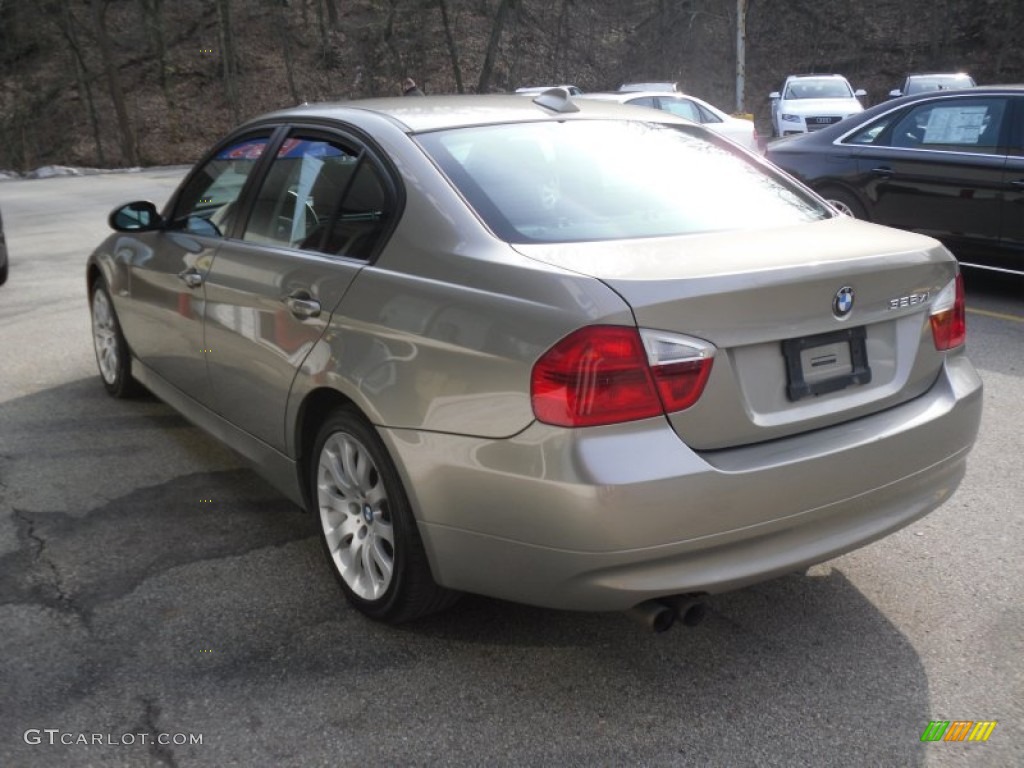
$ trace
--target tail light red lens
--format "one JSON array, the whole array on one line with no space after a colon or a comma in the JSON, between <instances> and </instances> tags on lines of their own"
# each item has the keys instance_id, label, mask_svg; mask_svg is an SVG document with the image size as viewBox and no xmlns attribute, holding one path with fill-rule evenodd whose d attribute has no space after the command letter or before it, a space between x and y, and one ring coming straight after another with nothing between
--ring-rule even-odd
<instances>
[{"instance_id":1,"label":"tail light red lens","mask_svg":"<svg viewBox=\"0 0 1024 768\"><path fill-rule=\"evenodd\" d=\"M623 326L588 326L574 332L557 343L536 362L531 375L531 395L534 412L538 420L553 425L571 427L596 426L646 418L689 407L698 400L710 373L713 350L711 346L672 335L645 331Z\"/></svg>"},{"instance_id":2,"label":"tail light red lens","mask_svg":"<svg viewBox=\"0 0 1024 768\"><path fill-rule=\"evenodd\" d=\"M934 343L937 350L942 351L953 349L964 344L966 339L965 296L962 273L958 275L936 297L931 310L930 320Z\"/></svg>"}]
</instances>

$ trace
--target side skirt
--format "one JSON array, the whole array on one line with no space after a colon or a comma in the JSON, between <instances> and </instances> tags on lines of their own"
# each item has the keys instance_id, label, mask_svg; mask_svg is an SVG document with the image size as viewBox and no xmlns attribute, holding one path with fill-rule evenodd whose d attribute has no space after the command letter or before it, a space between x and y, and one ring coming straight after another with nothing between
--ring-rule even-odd
<instances>
[{"instance_id":1,"label":"side skirt","mask_svg":"<svg viewBox=\"0 0 1024 768\"><path fill-rule=\"evenodd\" d=\"M187 419L212 435L238 453L252 465L260 475L290 500L305 510L305 506L299 480L297 463L274 448L235 426L169 383L133 356L132 361L132 373L135 378L160 399L182 414Z\"/></svg>"}]
</instances>

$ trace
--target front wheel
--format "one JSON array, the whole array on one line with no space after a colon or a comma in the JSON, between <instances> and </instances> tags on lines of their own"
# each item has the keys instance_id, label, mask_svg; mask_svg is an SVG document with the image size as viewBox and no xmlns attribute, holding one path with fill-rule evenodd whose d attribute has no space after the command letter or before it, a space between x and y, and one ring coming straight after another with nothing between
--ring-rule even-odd
<instances>
[{"instance_id":1,"label":"front wheel","mask_svg":"<svg viewBox=\"0 0 1024 768\"><path fill-rule=\"evenodd\" d=\"M94 286L90 303L94 350L103 385L109 394L118 398L128 398L139 394L141 387L131 375L131 358L127 343L122 333L110 296L103 279L99 279Z\"/></svg>"},{"instance_id":2,"label":"front wheel","mask_svg":"<svg viewBox=\"0 0 1024 768\"><path fill-rule=\"evenodd\" d=\"M316 439L310 476L313 511L319 524L322 544L329 564L349 602L368 617L390 623L400 623L440 610L453 602L457 595L440 587L434 582L411 508L397 472L382 441L372 426L354 410L346 408L334 412L324 423Z\"/></svg>"}]
</instances>

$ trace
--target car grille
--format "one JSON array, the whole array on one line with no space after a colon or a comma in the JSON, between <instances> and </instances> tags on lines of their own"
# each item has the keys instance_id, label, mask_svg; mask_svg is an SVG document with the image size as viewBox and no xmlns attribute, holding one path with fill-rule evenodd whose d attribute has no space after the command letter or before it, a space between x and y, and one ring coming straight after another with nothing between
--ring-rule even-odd
<instances>
[{"instance_id":1,"label":"car grille","mask_svg":"<svg viewBox=\"0 0 1024 768\"><path fill-rule=\"evenodd\" d=\"M840 116L807 116L805 120L808 132L824 128L838 122L843 118Z\"/></svg>"}]
</instances>

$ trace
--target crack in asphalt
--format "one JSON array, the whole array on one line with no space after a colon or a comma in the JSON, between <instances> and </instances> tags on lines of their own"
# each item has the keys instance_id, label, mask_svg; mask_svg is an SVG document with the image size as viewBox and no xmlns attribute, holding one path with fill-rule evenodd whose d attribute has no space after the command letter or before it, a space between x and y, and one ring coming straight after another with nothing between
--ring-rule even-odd
<instances>
[{"instance_id":1,"label":"crack in asphalt","mask_svg":"<svg viewBox=\"0 0 1024 768\"><path fill-rule=\"evenodd\" d=\"M146 697L140 697L144 708L141 724L141 729L152 737L147 747L150 755L163 764L172 768L179 768L172 747L158 743L158 737L160 733L157 723L161 710L154 700Z\"/></svg>"},{"instance_id":2,"label":"crack in asphalt","mask_svg":"<svg viewBox=\"0 0 1024 768\"><path fill-rule=\"evenodd\" d=\"M180 476L169 483L142 488L91 510L85 517L57 511L29 512L22 509L11 510L22 546L16 551L0 555L0 604L36 603L74 614L87 623L98 606L129 594L149 579L180 566L238 556L316 536L311 519L244 470Z\"/></svg>"},{"instance_id":3,"label":"crack in asphalt","mask_svg":"<svg viewBox=\"0 0 1024 768\"><path fill-rule=\"evenodd\" d=\"M34 552L32 561L51 576L43 579L49 588L56 593L56 598L41 599L40 602L63 613L70 613L79 617L88 628L88 612L76 604L74 598L67 592L60 570L47 551L47 540L37 532L37 523L30 514L23 510L12 507L13 517L17 522L21 538L29 543Z\"/></svg>"}]
</instances>

